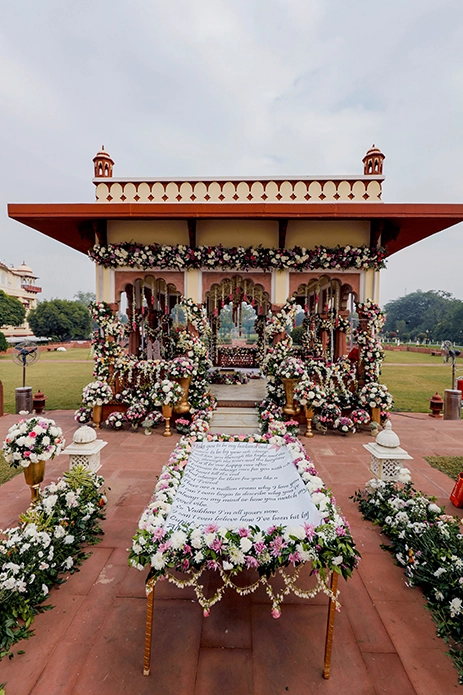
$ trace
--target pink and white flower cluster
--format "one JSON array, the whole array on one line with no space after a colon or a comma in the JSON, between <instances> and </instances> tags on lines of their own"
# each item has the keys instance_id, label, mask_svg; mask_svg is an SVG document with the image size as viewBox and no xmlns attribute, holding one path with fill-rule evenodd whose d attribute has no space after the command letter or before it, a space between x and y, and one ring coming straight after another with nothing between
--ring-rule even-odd
<instances>
[{"instance_id":1,"label":"pink and white flower cluster","mask_svg":"<svg viewBox=\"0 0 463 695\"><path fill-rule=\"evenodd\" d=\"M65 444L62 430L53 420L40 417L34 417L27 420L23 419L9 428L8 432L2 447L4 458L14 468L21 466L25 468L32 463L36 463L40 460L47 461L60 454Z\"/></svg>"},{"instance_id":2,"label":"pink and white flower cluster","mask_svg":"<svg viewBox=\"0 0 463 695\"><path fill-rule=\"evenodd\" d=\"M88 384L88 385L84 387L82 397L82 402L84 406L94 407L95 406L101 406L110 402L114 396L111 388L107 382L98 380Z\"/></svg>"}]
</instances>

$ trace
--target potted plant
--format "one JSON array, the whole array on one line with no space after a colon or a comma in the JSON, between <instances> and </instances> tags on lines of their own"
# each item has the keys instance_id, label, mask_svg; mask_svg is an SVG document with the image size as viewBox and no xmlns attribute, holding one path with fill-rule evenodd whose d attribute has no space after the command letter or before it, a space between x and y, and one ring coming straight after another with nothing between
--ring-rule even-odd
<instances>
[{"instance_id":1,"label":"potted plant","mask_svg":"<svg viewBox=\"0 0 463 695\"><path fill-rule=\"evenodd\" d=\"M189 357L179 356L165 363L165 374L168 378L177 382L182 387L182 399L174 406L174 410L176 413L183 414L189 412L190 408L188 401L188 392L192 377L197 374L197 366Z\"/></svg>"},{"instance_id":2,"label":"potted plant","mask_svg":"<svg viewBox=\"0 0 463 695\"><path fill-rule=\"evenodd\" d=\"M39 497L40 483L43 481L46 461L51 459L60 454L65 444L62 430L53 420L40 417L33 417L27 420L23 419L9 429L2 447L5 460L14 468L23 467L26 483L31 487L31 504L37 503Z\"/></svg>"}]
</instances>

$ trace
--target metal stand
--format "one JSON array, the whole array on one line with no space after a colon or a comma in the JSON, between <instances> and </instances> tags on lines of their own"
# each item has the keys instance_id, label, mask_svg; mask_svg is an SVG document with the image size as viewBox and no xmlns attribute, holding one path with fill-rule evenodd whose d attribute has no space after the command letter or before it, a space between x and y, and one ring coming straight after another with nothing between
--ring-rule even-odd
<instances>
[{"instance_id":1,"label":"metal stand","mask_svg":"<svg viewBox=\"0 0 463 695\"><path fill-rule=\"evenodd\" d=\"M143 676L150 676L151 649L152 633L153 610L154 604L154 597L155 581L150 572L147 578L146 584L147 604L145 635L144 657L143 668Z\"/></svg>"},{"instance_id":2,"label":"metal stand","mask_svg":"<svg viewBox=\"0 0 463 695\"><path fill-rule=\"evenodd\" d=\"M333 637L335 612L335 601L330 597L328 608L328 615L326 637L325 645L324 666L323 677L328 680L330 676ZM332 572L331 579L331 590L335 597L337 593L338 574L336 572Z\"/></svg>"}]
</instances>

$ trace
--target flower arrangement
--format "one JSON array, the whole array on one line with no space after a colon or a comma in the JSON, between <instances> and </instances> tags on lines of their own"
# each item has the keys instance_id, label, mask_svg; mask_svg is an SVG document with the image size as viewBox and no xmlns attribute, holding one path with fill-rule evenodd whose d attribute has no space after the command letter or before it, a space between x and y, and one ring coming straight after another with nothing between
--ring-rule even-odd
<instances>
[{"instance_id":1,"label":"flower arrangement","mask_svg":"<svg viewBox=\"0 0 463 695\"><path fill-rule=\"evenodd\" d=\"M393 399L386 386L375 382L370 382L361 389L358 394L358 401L361 406L372 408L378 407L385 411L391 410Z\"/></svg>"},{"instance_id":2,"label":"flower arrangement","mask_svg":"<svg viewBox=\"0 0 463 695\"><path fill-rule=\"evenodd\" d=\"M83 404L90 407L101 406L110 402L114 396L111 388L107 382L101 380L97 380L88 384L83 390L82 399Z\"/></svg>"},{"instance_id":3,"label":"flower arrangement","mask_svg":"<svg viewBox=\"0 0 463 695\"><path fill-rule=\"evenodd\" d=\"M140 425L146 429L151 429L164 422L164 417L160 411L154 411L146 413L145 418Z\"/></svg>"},{"instance_id":4,"label":"flower arrangement","mask_svg":"<svg viewBox=\"0 0 463 695\"><path fill-rule=\"evenodd\" d=\"M341 417L341 409L336 404L328 402L324 404L318 417L320 422L324 425L333 426L336 420Z\"/></svg>"},{"instance_id":5,"label":"flower arrangement","mask_svg":"<svg viewBox=\"0 0 463 695\"><path fill-rule=\"evenodd\" d=\"M279 378L292 379L300 379L304 376L305 372L305 368L301 359L291 356L282 361L279 367L278 374Z\"/></svg>"},{"instance_id":6,"label":"flower arrangement","mask_svg":"<svg viewBox=\"0 0 463 695\"><path fill-rule=\"evenodd\" d=\"M272 347L268 349L267 354L261 362L260 369L262 374L266 376L275 376L279 375L279 368L282 362L290 356L293 343L291 336L287 335Z\"/></svg>"},{"instance_id":7,"label":"flower arrangement","mask_svg":"<svg viewBox=\"0 0 463 695\"><path fill-rule=\"evenodd\" d=\"M283 418L282 408L270 399L265 399L255 407L257 407L258 418L259 424L262 434L265 434L268 430L270 423L276 420L280 422Z\"/></svg>"},{"instance_id":8,"label":"flower arrangement","mask_svg":"<svg viewBox=\"0 0 463 695\"><path fill-rule=\"evenodd\" d=\"M132 424L139 424L146 414L146 409L144 405L140 402L135 402L130 406L129 406L125 414L126 420Z\"/></svg>"},{"instance_id":9,"label":"flower arrangement","mask_svg":"<svg viewBox=\"0 0 463 695\"><path fill-rule=\"evenodd\" d=\"M322 408L326 402L326 394L318 384L311 380L310 376L306 372L295 388L294 393L294 398L309 408L317 409L315 408Z\"/></svg>"},{"instance_id":10,"label":"flower arrangement","mask_svg":"<svg viewBox=\"0 0 463 695\"><path fill-rule=\"evenodd\" d=\"M369 412L366 409L358 408L351 411L351 418L354 423L357 427L360 426L369 424L371 419Z\"/></svg>"},{"instance_id":11,"label":"flower arrangement","mask_svg":"<svg viewBox=\"0 0 463 695\"><path fill-rule=\"evenodd\" d=\"M133 242L125 242L120 244L96 245L88 252L91 259L106 268L131 267L147 269L155 268L184 270L190 268L204 268L240 270L260 269L267 270L275 269L280 270L289 269L300 271L327 269L354 269L365 270L371 268L378 270L385 267L386 250L382 248L372 249L368 246L354 247L350 246L331 248L320 246L310 249L296 246L290 249L278 249L261 247L241 247L225 248L220 245L212 247L208 246L190 247L183 245L172 246L155 244L149 246Z\"/></svg>"},{"instance_id":12,"label":"flower arrangement","mask_svg":"<svg viewBox=\"0 0 463 695\"><path fill-rule=\"evenodd\" d=\"M93 410L89 407L82 407L75 411L74 416L74 420L80 424L86 424L92 421Z\"/></svg>"},{"instance_id":13,"label":"flower arrangement","mask_svg":"<svg viewBox=\"0 0 463 695\"><path fill-rule=\"evenodd\" d=\"M192 377L197 374L197 368L192 359L184 356L178 356L171 360L165 362L163 370L166 376L171 379Z\"/></svg>"},{"instance_id":14,"label":"flower arrangement","mask_svg":"<svg viewBox=\"0 0 463 695\"><path fill-rule=\"evenodd\" d=\"M349 433L355 433L356 429L355 424L351 418L342 416L335 420L333 424L333 428L339 431L341 434L346 435Z\"/></svg>"},{"instance_id":15,"label":"flower arrangement","mask_svg":"<svg viewBox=\"0 0 463 695\"><path fill-rule=\"evenodd\" d=\"M164 379L155 383L153 391L157 404L163 406L173 406L180 402L183 396L183 390L179 384L169 379Z\"/></svg>"},{"instance_id":16,"label":"flower arrangement","mask_svg":"<svg viewBox=\"0 0 463 695\"><path fill-rule=\"evenodd\" d=\"M437 625L437 634L450 644L450 655L459 673L459 682L463 685L463 538L460 519L444 513L444 509L435 503L435 498L426 496L413 488L408 469L402 469L402 483L386 482L374 479L368 482L365 489L356 491L354 497L364 518L382 526L382 531L390 538L390 545L381 547L390 551L399 565L403 567L408 585L421 587L427 601L428 607Z\"/></svg>"},{"instance_id":17,"label":"flower arrangement","mask_svg":"<svg viewBox=\"0 0 463 695\"><path fill-rule=\"evenodd\" d=\"M124 425L128 420L124 413L120 412L112 412L108 417L105 422L106 426L112 429L118 430L123 429Z\"/></svg>"},{"instance_id":18,"label":"flower arrangement","mask_svg":"<svg viewBox=\"0 0 463 695\"><path fill-rule=\"evenodd\" d=\"M269 434L265 436L249 435L200 434L180 441L162 471L151 502L143 513L129 553L129 564L140 570L151 564L153 579L166 578L180 586L187 584L194 586L198 600L207 616L211 607L221 598L225 586L234 588L241 593L250 593L263 583L272 601L272 615L276 618L280 616L280 606L284 594L275 594L267 578L278 570L285 578L286 588L306 597L313 596L322 590L337 602L337 598L328 588L329 571L333 571L348 578L359 560L347 521L340 514L330 493L323 485L301 443L289 434ZM299 474L323 520L322 524L316 528L309 524L294 527L278 526L262 529L257 526L223 527L213 524L206 527L185 525L179 530L165 529L165 523L184 473L193 441L205 441L247 442L283 446L287 446ZM312 564L318 586L306 593L295 586L297 567L306 561ZM212 597L205 597L200 582L202 571L216 570L224 584ZM238 587L231 581L233 576L249 568L258 569L260 580L247 587ZM171 573L176 569L191 576L185 583L179 580ZM296 568L292 579L284 570L288 565ZM273 423L273 427L282 432L286 430L284 423Z\"/></svg>"},{"instance_id":19,"label":"flower arrangement","mask_svg":"<svg viewBox=\"0 0 463 695\"><path fill-rule=\"evenodd\" d=\"M191 425L190 421L185 418L177 418L175 421L175 427L178 433L183 434L188 434L190 431L190 425Z\"/></svg>"},{"instance_id":20,"label":"flower arrangement","mask_svg":"<svg viewBox=\"0 0 463 695\"><path fill-rule=\"evenodd\" d=\"M47 597L51 587L56 583L65 581L59 574L71 571L89 555L80 548L99 542L99 522L104 517L103 508L107 500L101 490L103 479L83 466L75 466L60 479L44 488L36 506L23 514L15 527L4 530L0 538L0 600L2 609L0 613L0 643L2 647L2 656L7 655L13 644L32 635L31 625L36 614L41 611L40 605Z\"/></svg>"},{"instance_id":21,"label":"flower arrangement","mask_svg":"<svg viewBox=\"0 0 463 695\"><path fill-rule=\"evenodd\" d=\"M53 420L40 417L33 417L27 420L23 419L10 427L2 447L4 458L13 468L21 467L26 468L32 463L36 463L40 460L47 461L60 454L65 444L62 430Z\"/></svg>"}]
</instances>

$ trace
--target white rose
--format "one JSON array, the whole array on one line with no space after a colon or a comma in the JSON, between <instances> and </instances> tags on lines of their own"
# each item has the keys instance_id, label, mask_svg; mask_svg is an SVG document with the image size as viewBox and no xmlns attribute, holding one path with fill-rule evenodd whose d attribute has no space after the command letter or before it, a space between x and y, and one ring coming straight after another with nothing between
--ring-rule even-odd
<instances>
[{"instance_id":1,"label":"white rose","mask_svg":"<svg viewBox=\"0 0 463 695\"><path fill-rule=\"evenodd\" d=\"M248 538L243 536L240 540L240 547L243 552L246 553L252 548L252 541Z\"/></svg>"}]
</instances>

